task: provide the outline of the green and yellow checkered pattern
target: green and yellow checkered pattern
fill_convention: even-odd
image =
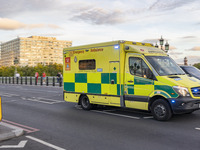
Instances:
[[[68,73],[66,77],[64,79],[64,90],[68,92],[86,93],[95,94],[99,94],[116,95],[120,95],[120,89],[119,78],[119,74],[117,73]],[[111,84],[111,80],[115,81],[114,82],[114,84]]]
[[[93,94],[114,95],[119,96],[124,94],[123,84],[122,84],[120,89],[119,74],[117,73],[68,73],[66,77],[64,79],[64,90],[67,92],[84,93]],[[179,95],[175,94],[173,95],[170,93],[175,93],[171,86],[163,85],[157,85],[157,81],[150,80],[146,79],[141,80],[141,78],[135,76],[134,79],[134,83],[132,84],[128,84],[127,87],[127,94],[130,95],[139,95],[148,96],[148,92],[147,95],[146,95],[140,91],[137,91],[137,89],[142,89],[142,88],[146,89],[149,87],[153,86],[151,90],[152,92],[155,91],[160,91],[162,92],[158,93],[163,95],[167,98],[173,97],[177,97]],[[111,80],[113,80],[115,84],[111,84]],[[156,94],[156,92],[153,93]]]

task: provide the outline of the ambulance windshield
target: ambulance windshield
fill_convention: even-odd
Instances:
[[[180,68],[170,57],[166,56],[146,56],[146,58],[153,67],[157,72],[160,76],[175,75],[183,75],[185,74]]]

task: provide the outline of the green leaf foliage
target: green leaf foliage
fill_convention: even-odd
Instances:
[[[197,63],[193,65],[195,67],[199,69],[200,69],[200,63]]]

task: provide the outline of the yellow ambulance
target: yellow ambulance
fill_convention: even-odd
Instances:
[[[150,111],[156,120],[167,120],[171,118],[173,114],[187,113],[191,113],[196,110],[200,109],[200,80],[186,75],[180,68],[164,51],[154,47],[152,44],[127,41],[123,41],[116,41],[66,48],[63,51],[64,55],[63,80],[64,100],[68,102],[74,102],[79,104],[83,109],[88,110],[92,109],[96,105],[103,105],[137,109]]]

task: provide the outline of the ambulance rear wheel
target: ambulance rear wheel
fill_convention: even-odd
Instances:
[[[168,120],[172,117],[172,113],[171,108],[168,102],[163,99],[159,99],[155,101],[154,101],[151,107],[151,112],[155,119],[160,121],[164,121]]]
[[[86,110],[90,110],[92,108],[92,104],[90,104],[89,98],[85,95],[83,95],[82,97],[81,95],[80,102],[82,109]]]

